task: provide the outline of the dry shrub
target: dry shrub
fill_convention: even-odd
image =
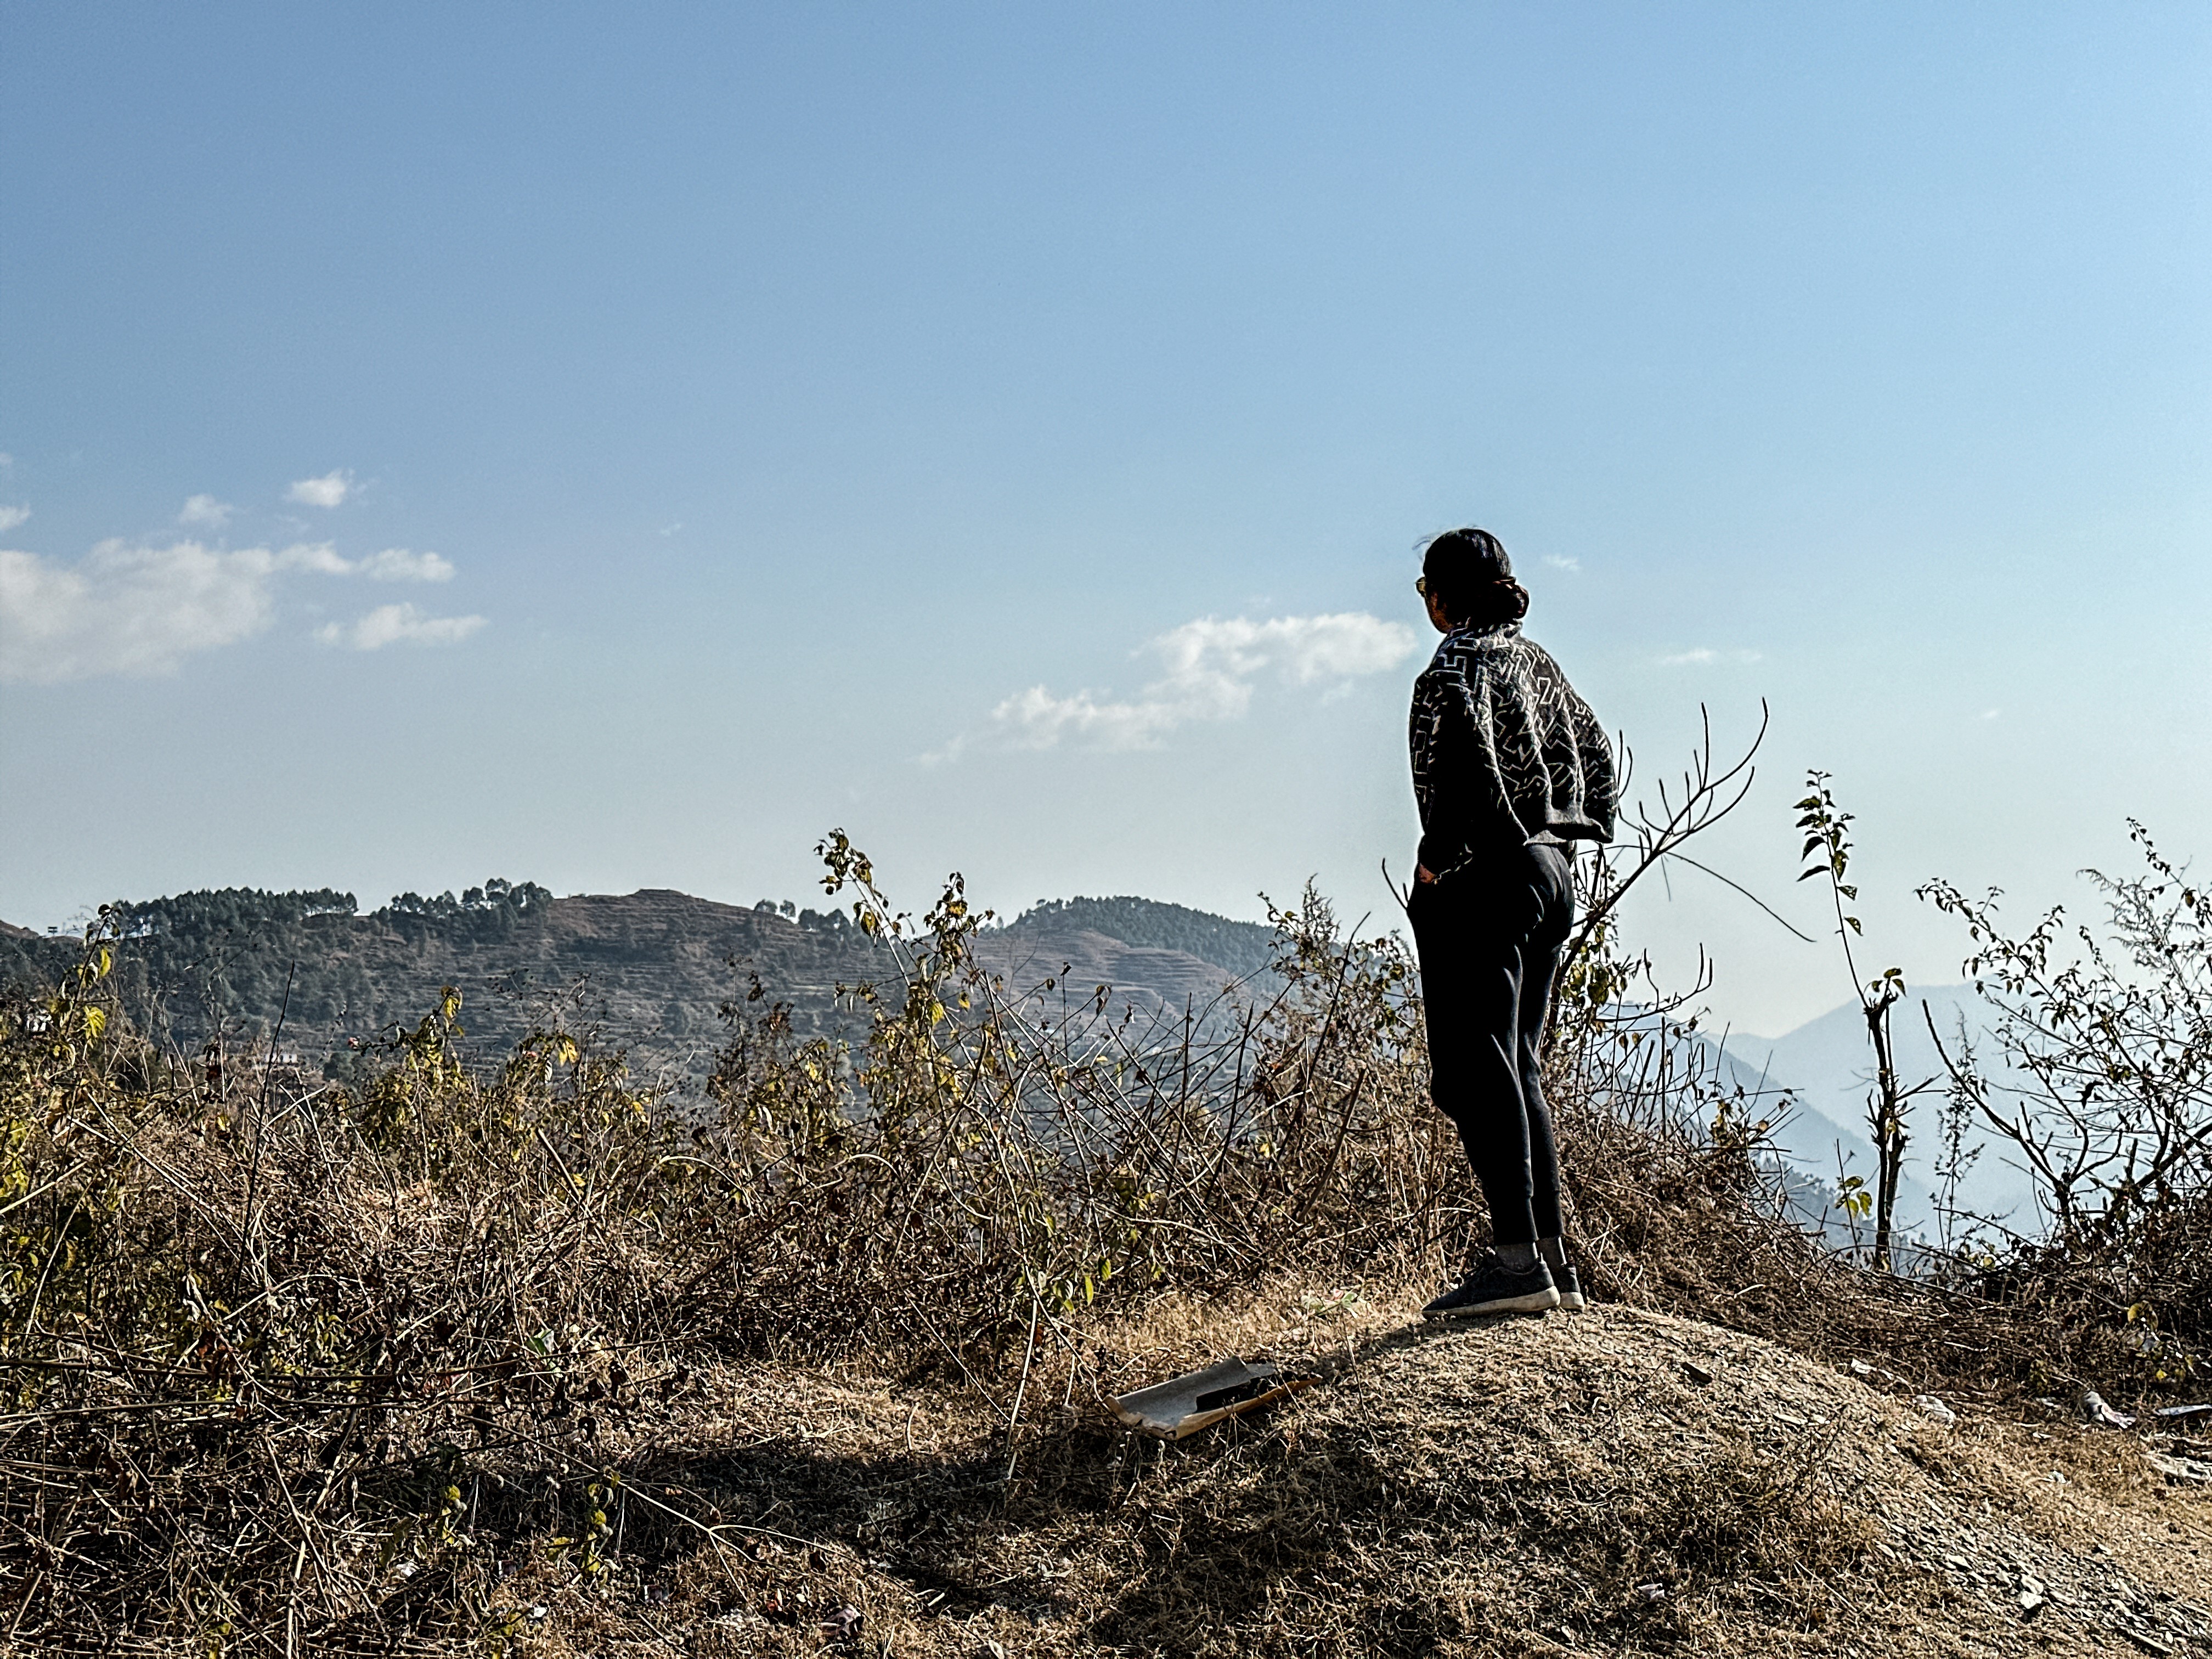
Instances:
[[[722,1119],[699,1136],[698,1155],[723,1176],[726,1206],[715,1249],[690,1271],[683,1294],[691,1319],[769,1346],[794,1334],[811,1349],[911,1337],[919,1322],[948,1364],[990,1358],[1100,1304],[1123,1305],[1164,1286],[1203,1287],[1248,1280],[1293,1259],[1318,1272],[1404,1260],[1426,1249],[1425,1218],[1462,1176],[1449,1128],[1415,1104],[1423,1087],[1410,963],[1395,939],[1340,939],[1328,907],[1310,894],[1281,927],[1280,990],[1256,1006],[1228,997],[1178,1019],[1144,1019],[1103,986],[1007,988],[975,958],[977,927],[956,877],[919,927],[890,909],[862,857],[839,837],[824,845],[834,889],[853,893],[862,927],[890,944],[902,977],[848,994],[866,1029],[859,1044],[795,1038],[787,1013],[759,987],[726,1010],[734,1035],[709,1087]]]
[[[714,1362],[893,1351],[962,1394],[994,1425],[958,1478],[1002,1480],[1049,1385],[1071,1396],[1085,1326],[1172,1291],[1200,1297],[1292,1270],[1322,1284],[1437,1275],[1481,1231],[1455,1134],[1431,1109],[1412,967],[1394,939],[1346,939],[1314,895],[1280,915],[1279,981],[1267,997],[1144,1023],[1100,987],[1006,987],[981,969],[957,878],[919,924],[891,911],[860,854],[837,836],[824,845],[830,880],[901,964],[888,986],[851,988],[856,1042],[802,1041],[764,990],[734,1003],[709,1124],[684,1121],[635,1087],[616,1054],[564,1030],[538,1031],[490,1070],[464,1063],[458,995],[392,1039],[358,1086],[296,1090],[267,1069],[210,1079],[125,1031],[106,985],[115,944],[95,929],[82,964],[50,1000],[0,1017],[1,1554],[15,1587],[3,1616],[16,1639],[56,1651],[161,1640],[206,1650],[337,1651],[506,1637],[520,1628],[515,1587],[556,1572],[590,1584],[616,1552],[664,1555],[728,1519],[710,1493],[654,1481],[655,1458],[698,1429],[700,1376]],[[1890,1291],[1821,1256],[1780,1220],[1745,1103],[1720,1101],[1678,1028],[1620,1006],[1625,973],[1589,935],[1562,1001],[1553,1068],[1577,1213],[1598,1293],[1826,1345],[1910,1326]],[[1780,1496],[1750,1485],[1680,1528],[1680,1545],[1718,1573],[1821,1560],[1821,1537],[1782,1530]],[[738,1528],[769,1584],[781,1543],[768,1522]],[[800,1641],[814,1626],[769,1587],[754,1600]],[[1349,1463],[1329,1503],[1355,1515],[1366,1491]]]
[[[708,1362],[895,1346],[987,1395],[1011,1435],[1024,1421],[1030,1376],[1099,1310],[1253,1278],[1284,1261],[1388,1269],[1427,1249],[1426,1219],[1456,1168],[1444,1127],[1416,1111],[1418,1015],[1395,945],[1342,942],[1317,901],[1286,918],[1283,990],[1267,1003],[1162,1028],[1054,984],[1015,994],[980,969],[957,878],[920,927],[893,913],[842,842],[826,848],[865,925],[890,942],[903,976],[850,994],[866,1032],[854,1045],[799,1042],[765,996],[735,1006],[711,1124],[686,1122],[634,1087],[619,1058],[562,1030],[538,1031],[490,1071],[464,1064],[457,994],[392,1042],[358,1087],[295,1090],[271,1069],[207,1076],[125,1030],[107,987],[115,943],[95,928],[82,964],[47,1002],[8,1008],[0,1032],[4,1349],[0,1557],[17,1571],[16,1632],[101,1649],[155,1633],[204,1644],[347,1644],[490,1630],[500,1540],[544,1536],[588,1580],[623,1531],[684,1526],[621,1479],[629,1445],[673,1433]]]
[[[1971,949],[1965,965],[1985,1009],[1987,1033],[1934,1032],[1950,1077],[1943,1134],[1955,1170],[1966,1132],[1977,1129],[2031,1179],[2035,1222],[2027,1232],[1970,1213],[1948,1217],[1956,1242],[1941,1267],[1951,1283],[2048,1327],[2047,1367],[2056,1382],[2117,1370],[2150,1387],[2197,1389],[2212,1342],[2212,892],[2158,849],[2146,829],[2130,823],[2143,868],[2128,876],[2084,871],[2103,902],[2100,920],[2074,924],[2056,907],[2017,933],[2002,917],[1996,892],[1972,899],[1946,882],[1930,883],[1921,894],[1964,926]]]

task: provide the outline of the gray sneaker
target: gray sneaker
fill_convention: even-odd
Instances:
[[[1577,1271],[1571,1266],[1553,1270],[1553,1277],[1559,1293],[1559,1305],[1563,1310],[1579,1311],[1587,1309],[1588,1304],[1581,1286]]]
[[[1538,1313],[1560,1305],[1562,1297],[1547,1267],[1540,1260],[1527,1270],[1509,1269],[1492,1251],[1487,1255],[1456,1285],[1430,1303],[1423,1310],[1424,1318],[1432,1319],[1514,1313]]]

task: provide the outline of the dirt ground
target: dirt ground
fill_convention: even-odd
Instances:
[[[1278,1289],[1235,1313],[1176,1306],[1030,1376],[1018,1445],[974,1392],[910,1374],[816,1374],[758,1368],[711,1376],[684,1419],[634,1431],[615,1549],[596,1573],[550,1538],[500,1564],[492,1602],[518,1654],[1063,1656],[1779,1654],[1814,1656],[2212,1655],[2212,1486],[2170,1472],[2203,1445],[2084,1425],[2069,1408],[2027,1421],[1868,1369],[1820,1364],[1727,1329],[1626,1308],[1427,1327],[1408,1304]],[[1134,1437],[1105,1420],[1103,1396],[1231,1351],[1316,1378],[1297,1399],[1171,1445]]]

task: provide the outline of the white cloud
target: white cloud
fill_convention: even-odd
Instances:
[[[435,552],[416,553],[405,549],[388,549],[354,562],[339,555],[331,543],[296,544],[275,556],[275,567],[279,569],[302,569],[334,576],[362,576],[372,580],[439,582],[449,580],[456,574],[454,565]]]
[[[1246,618],[1203,619],[1187,623],[1151,641],[1146,650],[1161,659],[1165,672],[1133,700],[1114,701],[1086,690],[1060,696],[1039,684],[1006,698],[991,713],[992,729],[1017,748],[1044,749],[1072,738],[1105,749],[1125,750],[1154,746],[1170,732],[1186,723],[1239,719],[1249,709],[1257,680],[1267,671],[1291,684],[1329,683],[1340,687],[1354,678],[1390,670],[1419,648],[1419,635],[1410,627],[1361,612],[1254,621]],[[955,758],[965,744],[957,738],[937,758]]]
[[[342,576],[354,574],[358,568],[338,554],[331,543],[295,544],[274,556],[274,568],[281,570],[306,570],[322,574]]]
[[[1573,573],[1581,571],[1579,558],[1570,556],[1547,554],[1543,556],[1541,562],[1546,565],[1563,571]]]
[[[0,551],[0,682],[57,683],[107,674],[141,676],[173,672],[191,655],[240,642],[264,630],[274,618],[277,579],[288,574],[441,582],[455,574],[451,563],[438,555],[391,549],[357,562],[346,560],[330,543],[229,550],[185,539],[164,546],[136,545],[115,539],[101,543],[73,568],[22,551]],[[364,650],[401,641],[425,643],[456,643],[484,624],[482,617],[441,618],[420,616],[410,605],[390,605],[374,610],[347,629],[327,628],[318,637],[338,637]]]
[[[485,625],[487,619],[480,616],[441,617],[422,615],[411,602],[382,605],[363,615],[349,626],[331,623],[317,631],[316,638],[327,645],[342,645],[357,651],[373,651],[398,642],[424,646],[459,644]]]
[[[98,544],[80,565],[67,568],[25,552],[0,552],[0,680],[54,683],[107,673],[143,675],[171,672],[190,654],[236,642],[265,629],[271,617],[270,579],[281,556],[262,548],[222,553],[187,540],[163,548],[134,546],[114,539]]]
[[[179,522],[186,525],[203,525],[217,527],[224,524],[235,508],[209,494],[196,494],[188,498],[179,514]]]
[[[1152,746],[1167,731],[1189,716],[1164,700],[1100,702],[1090,690],[1079,691],[1069,696],[1055,696],[1040,684],[1003,700],[992,712],[993,725],[1019,747],[1039,749],[1053,747],[1065,737],[1092,739],[1101,748],[1123,750]]]
[[[1670,667],[1707,665],[1721,663],[1747,665],[1761,661],[1764,654],[1755,650],[1742,649],[1722,651],[1704,646],[1679,653],[1662,655],[1656,659],[1661,666]]]
[[[359,562],[355,568],[362,574],[373,580],[437,582],[450,580],[456,572],[453,564],[436,552],[416,553],[406,549],[387,549]]]
[[[351,472],[340,468],[323,476],[293,482],[287,493],[286,499],[295,503],[326,508],[334,508],[341,505],[355,490]]]
[[[0,534],[10,532],[23,524],[32,516],[31,510],[26,507],[17,506],[0,506]]]

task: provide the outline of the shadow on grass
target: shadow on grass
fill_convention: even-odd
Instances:
[[[765,1540],[784,1551],[849,1549],[912,1589],[927,1616],[962,1619],[998,1607],[1024,1615],[1082,1616],[1094,1644],[1175,1653],[1188,1650],[1206,1630],[1260,1622],[1284,1588],[1316,1577],[1337,1577],[1381,1517],[1414,1525],[1431,1518],[1441,1495],[1404,1489],[1358,1426],[1322,1423],[1287,1401],[1174,1443],[1154,1441],[1091,1417],[1024,1440],[1009,1480],[1006,1449],[996,1440],[947,1457],[916,1453],[857,1460],[828,1455],[797,1436],[739,1449],[665,1446],[623,1469],[624,1480],[714,1526],[743,1558]],[[1042,1578],[998,1557],[1000,1539],[1073,1535],[1114,1542],[1113,1558],[1137,1564],[1111,1585]],[[1363,1651],[1413,1656],[1462,1632],[1458,1618],[1442,1608],[1388,1604],[1366,1607]],[[1407,1326],[1306,1370],[1325,1388],[1383,1355],[1483,1328],[1492,1321]],[[660,1517],[642,1534],[633,1507],[626,1553],[664,1571],[702,1547],[700,1529]],[[1510,1492],[1441,1494],[1454,1526],[1510,1523],[1518,1502]]]
[[[869,1574],[910,1589],[921,1626],[1001,1611],[1025,1620],[1079,1621],[1091,1644],[1176,1656],[1203,1644],[1206,1632],[1240,1626],[1261,1650],[1304,1650],[1298,1628],[1341,1615],[1343,1650],[1411,1657],[1467,1636],[1462,1597],[1434,1592],[1383,1560],[1407,1531],[1427,1531],[1440,1553],[1457,1556],[1484,1538],[1555,1558],[1578,1624],[1590,1616],[1589,1579],[1616,1577],[1608,1540],[1541,1523],[1580,1503],[1566,1474],[1533,1474],[1507,1460],[1444,1484],[1408,1478],[1402,1449],[1376,1438],[1389,1432],[1319,1416],[1293,1400],[1170,1444],[1136,1435],[1098,1417],[1081,1417],[1022,1440],[1010,1480],[1005,1443],[994,1435],[944,1455],[922,1449],[858,1458],[828,1454],[796,1419],[788,1432],[745,1445],[668,1441],[613,1464],[626,1492],[614,1613],[687,1575],[706,1613],[750,1612],[811,1641],[811,1626]],[[514,1470],[477,1520],[478,1535],[495,1554],[587,1530],[586,1479],[571,1469]],[[1495,1321],[1409,1324],[1305,1368],[1325,1389],[1381,1358],[1497,1327]],[[465,1626],[467,1604],[485,1607],[483,1588],[440,1583]],[[1668,1644],[1659,1620],[1638,1619],[1641,1636]],[[1119,1563],[1114,1583],[1070,1576]],[[1062,1549],[1078,1564],[1070,1571],[1051,1559]]]

